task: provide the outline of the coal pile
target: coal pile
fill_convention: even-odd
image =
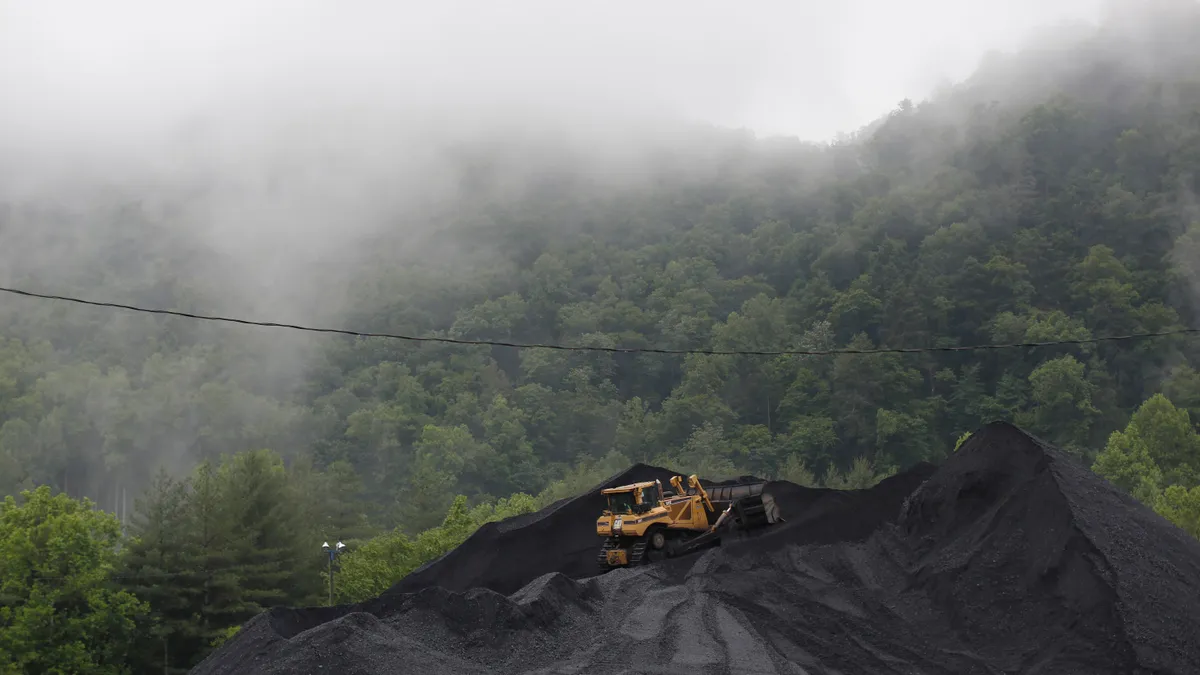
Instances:
[[[1011,425],[997,423],[980,430],[939,468],[922,465],[862,492],[834,492],[774,482],[770,487],[787,522],[759,536],[726,542],[699,555],[592,577],[597,541],[592,528],[600,503],[594,492],[488,528],[375,600],[348,607],[267,611],[193,671],[201,675],[245,673],[717,673],[997,675],[1006,674],[1154,675],[1200,673],[1200,543],[1050,447]],[[630,482],[662,470],[640,465],[606,483]]]
[[[504,594],[512,593],[543,574],[557,572],[575,578],[593,575],[597,569],[596,558],[599,545],[594,524],[606,503],[599,490],[637,482],[660,480],[666,487],[674,473],[662,468],[639,464],[612,477],[584,495],[562,500],[539,512],[484,525],[458,548],[416,570],[390,590],[389,594],[413,592],[434,585],[453,591],[461,591],[473,588],[485,588]]]

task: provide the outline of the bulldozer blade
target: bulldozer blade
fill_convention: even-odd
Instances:
[[[714,486],[705,489],[708,494],[711,501],[715,502],[722,502],[726,504],[741,499],[749,497],[756,497],[762,495],[765,489],[765,483],[754,483]]]
[[[782,520],[779,509],[770,493],[765,490],[766,483],[755,483],[715,486],[706,489],[713,504],[720,512],[732,506],[734,519],[738,527],[745,529],[755,528],[776,523]]]
[[[760,495],[747,497],[734,502],[733,507],[739,526],[746,528],[755,528],[773,524],[781,520],[778,507],[770,493],[764,493]]]

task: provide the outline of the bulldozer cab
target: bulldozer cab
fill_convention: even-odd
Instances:
[[[608,501],[608,509],[613,513],[632,513],[634,507],[637,503],[637,497],[635,491],[631,490],[626,492],[611,493],[607,495]]]
[[[661,499],[661,486],[656,481],[634,484],[602,490],[607,499],[609,512],[616,514],[625,513],[645,513],[657,506]]]

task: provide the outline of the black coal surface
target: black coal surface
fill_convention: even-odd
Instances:
[[[592,528],[600,503],[596,491],[489,527],[374,600],[354,606],[313,609],[278,609],[262,614],[192,672],[202,675],[245,673],[719,673],[996,675],[1004,674],[1200,674],[1200,543],[1063,455],[1012,425],[997,423],[983,428],[937,470],[924,464],[865,491],[838,492],[771,483],[787,523],[756,537],[722,542],[722,546],[687,558],[591,577],[598,541]],[[637,466],[604,485],[670,474],[654,467]]]

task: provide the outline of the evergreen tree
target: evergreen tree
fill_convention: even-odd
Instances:
[[[144,659],[137,667],[143,672],[185,673],[194,663],[190,656],[202,652],[204,635],[197,623],[201,599],[202,565],[197,539],[189,528],[188,513],[190,492],[187,480],[175,480],[164,471],[159,471],[143,498],[137,500],[130,530],[131,539],[124,563],[125,587],[150,605],[155,621],[155,630],[142,637],[139,653]]]

